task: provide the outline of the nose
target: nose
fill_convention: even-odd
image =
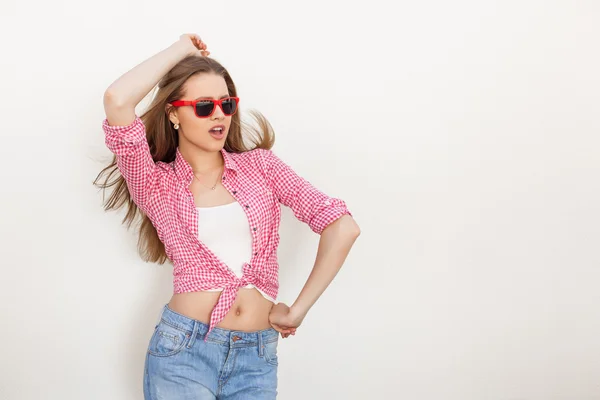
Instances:
[[[212,116],[213,119],[220,119],[226,116],[225,115],[223,112],[222,108],[218,105],[216,105],[213,113]]]

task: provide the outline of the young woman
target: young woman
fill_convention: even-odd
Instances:
[[[327,196],[297,174],[271,151],[274,136],[270,125],[260,113],[254,112],[260,128],[240,123],[239,100],[233,80],[225,68],[209,56],[206,44],[195,34],[183,34],[176,43],[133,68],[110,85],[103,96],[106,118],[103,122],[106,145],[114,155],[113,162],[101,171],[94,183],[104,189],[115,186],[104,209],[116,209],[127,204],[128,212],[124,221],[130,225],[137,215],[141,216],[139,247],[144,260],[162,263],[169,261],[173,264],[174,294],[164,307],[148,346],[144,371],[144,395],[146,399],[275,399],[277,394],[278,336],[294,335],[308,312],[336,275],[360,232],[344,201]],[[321,236],[314,268],[292,307],[275,301],[278,293],[278,272],[277,249],[279,242],[280,204],[290,207],[296,217]],[[158,83],[158,89],[148,109],[139,117],[134,108]],[[106,172],[107,177],[101,185],[99,180]]]

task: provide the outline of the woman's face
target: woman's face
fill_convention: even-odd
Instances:
[[[193,145],[207,152],[213,152],[220,151],[223,147],[229,131],[232,116],[225,116],[220,106],[216,106],[213,113],[210,117],[202,118],[196,117],[194,106],[183,106],[179,107],[175,107],[170,119],[174,123],[179,123],[179,144],[184,146]],[[206,98],[218,100],[225,97],[229,97],[228,89],[224,78],[219,75],[204,73],[189,78],[185,85],[185,95],[180,100],[194,100],[200,98]],[[223,128],[222,132],[211,130],[216,126],[220,126]]]

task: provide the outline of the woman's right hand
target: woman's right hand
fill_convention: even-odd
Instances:
[[[184,34],[180,36],[179,42],[183,43],[184,46],[189,50],[188,55],[195,55],[206,56],[210,55],[210,51],[207,51],[207,47],[205,43],[200,39],[199,35],[191,33],[193,34]]]

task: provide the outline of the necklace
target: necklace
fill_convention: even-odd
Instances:
[[[215,190],[217,185],[220,180],[219,178],[212,187],[206,186],[196,175],[196,173],[193,173],[195,178],[200,182],[203,186],[212,190]]]

